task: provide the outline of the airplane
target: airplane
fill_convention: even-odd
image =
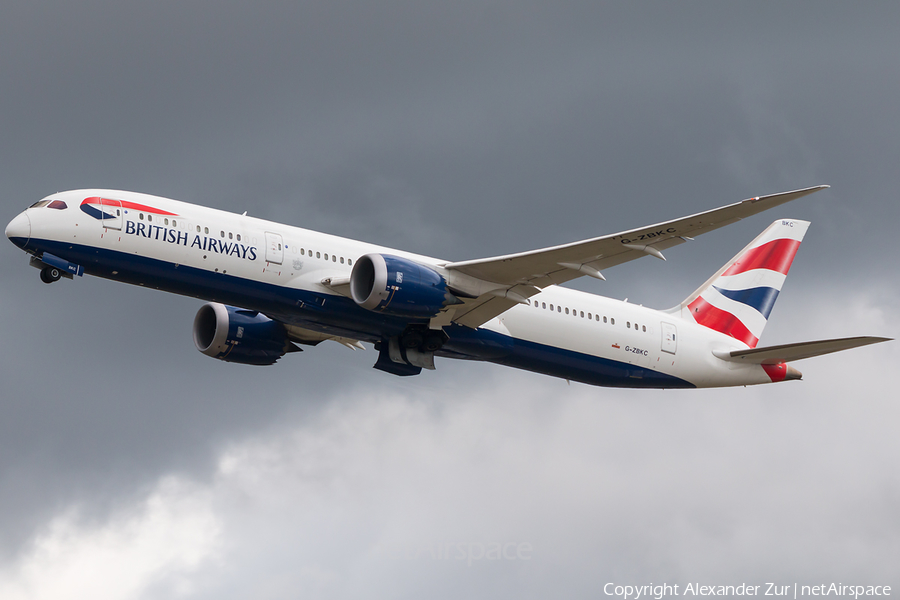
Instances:
[[[147,194],[103,189],[74,190],[52,194],[28,207],[6,226],[6,236],[25,252],[45,283],[91,275],[206,300],[193,321],[193,340],[199,352],[219,360],[250,365],[272,365],[286,354],[330,340],[355,349],[372,343],[378,353],[374,368],[400,377],[435,368],[435,357],[485,361],[597,386],[636,388],[699,388],[749,385],[801,379],[801,373],[787,362],[890,340],[882,337],[854,337],[763,347],[757,345],[809,223],[798,219],[777,219],[677,306],[657,310],[560,286],[582,275],[604,280],[603,270],[646,256],[666,260],[662,252],[705,233],[829,187],[824,185],[753,198],[662,223],[562,245],[500,256],[454,262],[420,255]]]

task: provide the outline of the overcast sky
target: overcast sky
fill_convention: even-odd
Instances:
[[[605,583],[802,584],[900,585],[900,412],[894,382],[900,352],[893,342],[798,363],[805,381],[730,390],[626,391],[590,387],[496,366],[438,359],[437,371],[400,379],[370,368],[377,356],[327,343],[264,368],[216,362],[194,350],[189,327],[201,302],[87,277],[46,286],[17,247],[0,243],[0,597],[6,598],[600,598]],[[900,220],[900,35],[897,3],[342,2],[4,2],[0,11],[0,217],[4,224],[33,202],[58,190],[102,186],[152,193],[453,260],[520,251],[623,230],[769,193],[822,184],[832,188],[667,251],[668,263],[647,258],[609,270],[606,281],[573,282],[577,288],[663,309],[678,303],[776,217],[813,221],[761,343],[900,333],[896,229]],[[491,544],[501,544],[508,557],[488,561]]]

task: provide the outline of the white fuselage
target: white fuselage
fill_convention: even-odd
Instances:
[[[348,279],[355,261],[365,254],[380,253],[403,257],[440,271],[446,261],[241,215],[144,194],[104,190],[80,190],[50,195],[47,200],[62,200],[68,208],[32,207],[11,223],[6,235],[37,257],[44,253],[81,265],[86,273],[218,302],[234,303],[307,330],[374,343],[403,325],[400,320],[387,318],[357,306],[322,280]],[[474,330],[459,326],[444,328],[450,338],[446,355],[486,360],[588,383],[634,387],[711,387],[767,383],[773,381],[761,366],[720,360],[713,353],[747,347],[733,338],[679,317],[677,313],[658,311],[625,302],[552,285],[530,298],[530,304],[519,304]],[[122,206],[99,206],[117,218],[99,220],[88,211],[94,207],[79,208],[91,197],[116,199]]]

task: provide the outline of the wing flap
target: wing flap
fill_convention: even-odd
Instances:
[[[456,315],[453,319],[454,322],[474,329],[515,306],[518,302],[506,298],[502,298],[495,296],[490,296],[485,300],[477,300],[460,307],[456,308]]]

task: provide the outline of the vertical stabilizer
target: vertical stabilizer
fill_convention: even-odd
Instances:
[[[783,219],[775,222],[771,225],[676,308],[682,318],[693,320],[702,325],[730,336],[752,348],[756,347],[801,242],[810,223],[806,221]]]

